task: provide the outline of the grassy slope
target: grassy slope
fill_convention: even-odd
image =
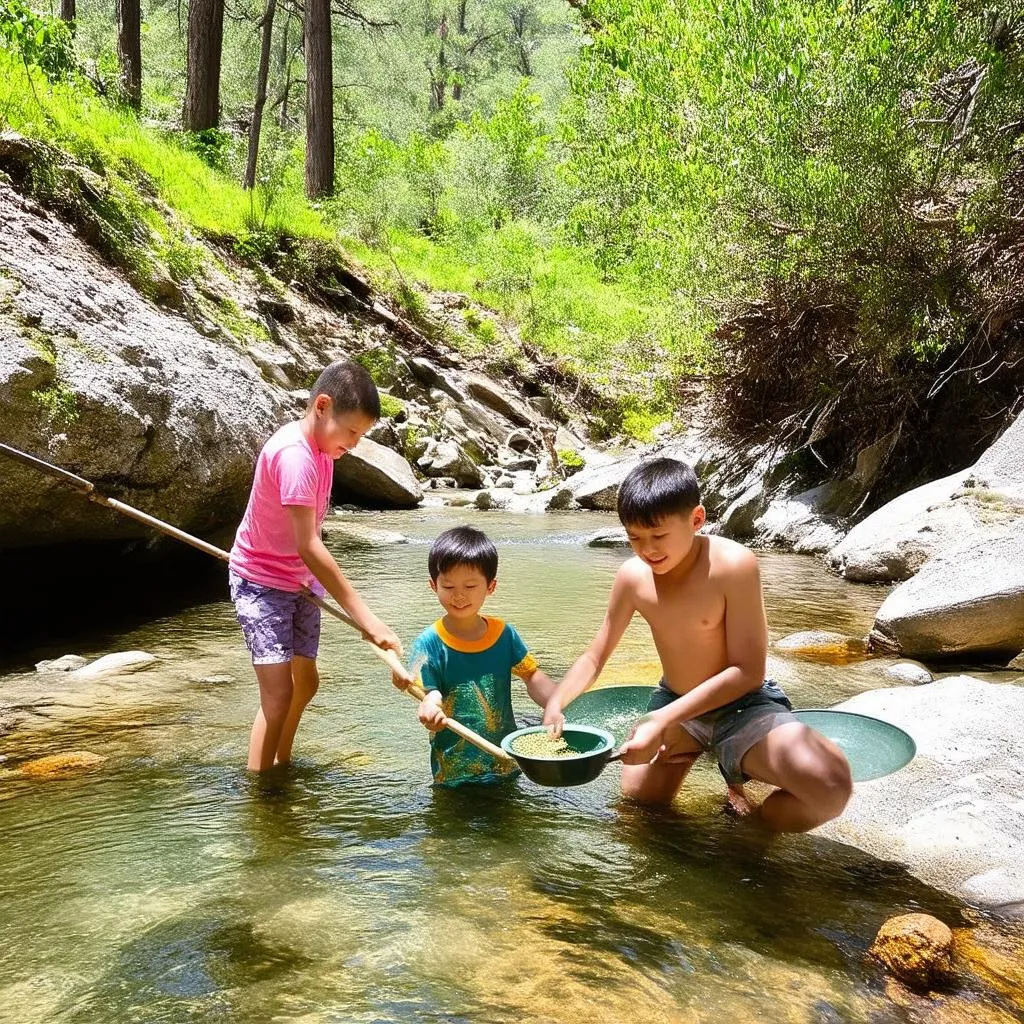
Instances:
[[[702,354],[688,339],[674,339],[671,312],[643,296],[640,289],[604,282],[595,267],[579,251],[544,240],[531,246],[524,271],[505,274],[504,251],[488,239],[474,250],[436,243],[411,233],[394,236],[387,243],[373,247],[339,233],[322,212],[309,204],[302,194],[301,169],[293,166],[267,212],[259,199],[182,147],[172,133],[142,124],[133,114],[111,106],[85,86],[51,85],[40,75],[30,75],[19,61],[0,49],[0,123],[28,137],[48,142],[72,154],[81,163],[105,174],[125,203],[164,240],[163,257],[174,274],[189,275],[199,268],[190,264],[187,246],[175,226],[138,200],[138,189],[153,190],[189,230],[202,235],[243,240],[258,231],[338,242],[370,270],[384,290],[400,293],[406,281],[430,289],[462,292],[513,320],[523,338],[545,352],[565,356],[597,384],[621,396],[625,431],[643,438],[668,411],[666,362],[697,364]],[[652,401],[655,379],[666,385]]]

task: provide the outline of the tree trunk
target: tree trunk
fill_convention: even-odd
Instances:
[[[280,111],[279,124],[282,131],[286,129],[288,124],[288,106],[291,87],[291,57],[288,46],[291,17],[292,12],[288,11],[282,35],[282,42],[280,56],[280,71],[285,80]]]
[[[260,61],[258,71],[252,120],[250,125],[247,164],[244,181],[244,188],[251,190],[255,185],[259,145],[264,107],[266,102],[273,24],[276,5],[276,0],[268,0],[262,21],[262,33]]]
[[[224,6],[222,0],[189,0],[186,88],[183,110],[183,127],[188,131],[197,131],[217,127],[219,120],[219,84],[222,47]]]
[[[120,70],[120,90],[123,101],[133,109],[139,110],[141,106],[141,7],[140,0],[116,0],[116,13],[118,28],[117,46]]]
[[[61,11],[60,16],[63,21],[70,23],[76,19],[76,0],[61,0]]]
[[[304,43],[307,76],[306,101],[306,136],[305,182],[307,195],[311,200],[332,194],[334,187],[334,162],[335,152],[333,118],[333,83],[331,13],[330,0],[307,0]]]

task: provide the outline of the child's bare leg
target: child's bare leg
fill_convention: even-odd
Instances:
[[[684,729],[679,729],[679,738],[651,764],[641,765],[623,765],[621,786],[624,797],[645,804],[669,804],[674,798],[694,762],[702,752],[700,745]]]
[[[758,808],[757,817],[766,827],[775,831],[801,832],[810,830],[838,816],[846,806],[852,792],[852,782],[849,766],[843,753],[834,743],[798,722],[791,722],[774,729],[747,752],[742,761],[742,769],[746,774],[778,787]]]
[[[319,686],[319,679],[315,660],[296,654],[291,662],[292,695],[290,705],[282,727],[276,750],[276,760],[279,765],[290,761],[295,734],[303,712],[315,695]]]
[[[265,771],[273,766],[284,723],[291,705],[293,685],[291,663],[274,664],[254,666],[260,688],[260,706],[251,730],[248,760],[248,768],[253,771]]]

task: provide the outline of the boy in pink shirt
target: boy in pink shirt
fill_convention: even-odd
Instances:
[[[316,664],[321,610],[301,595],[303,587],[332,596],[376,646],[402,653],[396,634],[371,612],[321,541],[320,531],[329,503],[333,477],[333,462],[354,447],[380,416],[380,399],[371,377],[360,365],[342,360],[328,366],[313,385],[304,418],[281,427],[266,443],[258,458],[250,498],[230,554],[230,591],[260,687],[260,705],[251,731],[247,767],[257,772],[290,760],[294,735],[303,712],[320,685]]]

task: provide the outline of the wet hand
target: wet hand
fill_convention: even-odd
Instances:
[[[565,722],[564,716],[560,704],[555,697],[552,697],[545,707],[545,711],[543,719],[543,723],[548,729],[548,734],[555,739],[559,738],[562,734]]]
[[[386,650],[392,650],[401,658],[403,654],[402,644],[397,635],[388,627],[379,621],[369,628],[364,634],[369,641],[379,648]]]
[[[445,727],[445,717],[442,707],[435,701],[427,699],[420,703],[418,710],[419,721],[431,732],[437,732]]]
[[[623,764],[639,765],[650,764],[666,750],[664,730],[660,723],[650,718],[644,718],[638,723],[621,749],[621,760]]]

